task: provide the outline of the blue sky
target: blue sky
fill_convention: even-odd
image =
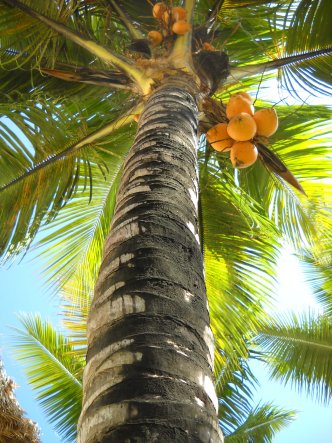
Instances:
[[[19,402],[27,412],[30,418],[39,423],[42,431],[42,443],[59,443],[61,439],[47,422],[44,414],[34,399],[36,395],[27,385],[22,368],[11,356],[10,343],[13,332],[10,327],[19,325],[14,313],[23,312],[40,312],[43,317],[51,320],[54,326],[60,325],[60,321],[56,298],[52,298],[46,294],[42,284],[42,279],[36,268],[36,262],[25,261],[13,265],[8,269],[0,269],[0,281],[2,305],[0,312],[0,348],[8,375],[14,378],[19,387],[16,392]],[[318,404],[288,388],[283,387],[280,383],[268,381],[266,372],[262,364],[256,363],[253,368],[262,385],[255,394],[255,403],[273,401],[277,405],[290,409],[295,409],[299,411],[297,420],[276,436],[274,443],[313,443],[332,443],[332,413],[331,409]],[[286,312],[292,309],[298,311],[316,306],[310,291],[304,284],[300,268],[296,260],[286,251],[280,261],[280,283],[274,309],[280,312]]]

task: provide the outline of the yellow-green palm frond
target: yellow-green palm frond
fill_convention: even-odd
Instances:
[[[329,235],[322,238],[318,245],[313,245],[312,249],[304,254],[300,257],[306,281],[309,284],[313,294],[324,311],[328,316],[332,316],[332,287],[331,274],[332,266],[331,259],[332,255],[331,248],[332,240],[331,236],[332,228],[332,222],[329,231]]]
[[[220,368],[236,370],[239,358],[248,358],[249,354],[247,343],[253,333],[265,319],[266,314],[264,306],[274,294],[277,258],[280,250],[280,232],[268,218],[260,204],[243,191],[236,187],[230,174],[216,169],[214,173],[210,165],[207,173],[202,170],[200,198],[202,209],[202,233],[204,248],[204,258],[206,274],[206,283],[210,306],[212,327],[215,336],[217,349],[216,358],[216,371],[220,372]],[[231,365],[228,360],[233,361]]]
[[[244,421],[234,430],[235,431],[225,435],[225,442],[230,443],[245,443],[253,441],[259,443],[272,443],[276,433],[290,424],[295,419],[296,411],[284,409],[276,406],[271,403],[267,403],[265,404],[261,404],[252,409]]]
[[[109,140],[106,147],[101,137],[105,133],[113,132],[116,128],[111,125],[107,126],[104,122],[109,117],[115,119],[120,113],[121,96],[108,97],[101,101],[99,97],[77,100],[66,100],[62,102],[45,99],[39,95],[25,104],[12,102],[0,105],[5,117],[0,120],[2,153],[0,161],[2,171],[1,182],[2,210],[0,216],[3,227],[1,239],[1,254],[5,257],[25,250],[29,245],[42,225],[51,221],[65,204],[77,194],[90,200],[93,187],[92,171],[95,175],[97,183],[103,180],[111,179],[119,168],[129,147],[129,142],[116,143],[120,133],[115,133],[114,138]],[[105,165],[105,160],[110,163],[109,167]],[[90,142],[85,141],[88,134]]]
[[[331,5],[329,0],[294,0],[284,5],[280,4],[273,14],[271,22],[271,29],[273,34],[282,30],[281,34],[276,40],[276,47],[278,48],[279,56],[284,56],[304,53],[310,51],[328,49],[332,49],[332,40],[331,27],[328,19]],[[332,78],[331,74],[332,66],[332,54],[320,57],[297,64],[292,64],[280,70],[279,74],[282,81],[286,87],[293,95],[301,97],[301,93],[298,89],[306,90],[311,94],[317,93],[326,94],[330,94],[330,85]]]
[[[285,384],[289,383],[299,390],[303,390],[309,395],[327,403],[331,400],[332,388],[332,325],[331,318],[326,316],[316,316],[309,314],[307,315],[277,318],[264,327],[256,339],[265,354],[271,377],[280,380]]]
[[[215,374],[216,384],[216,389],[219,405],[218,416],[224,435],[226,435],[237,429],[244,420],[250,414],[253,392],[257,384],[257,381],[249,366],[247,358],[239,358],[236,369],[229,359],[227,363],[233,368],[227,367],[222,368]],[[219,352],[224,352],[220,350]]]
[[[76,433],[76,425],[81,409],[82,387],[81,379],[84,360],[81,356],[75,354],[66,337],[54,329],[49,322],[42,320],[39,315],[21,315],[19,318],[23,329],[15,329],[15,356],[23,363],[29,383],[38,392],[37,399],[56,429],[68,442],[74,440]]]
[[[67,332],[69,343],[72,347],[75,354],[85,358],[87,350],[87,333],[86,331],[88,315],[93,296],[94,282],[89,282],[84,272],[84,268],[81,267],[60,291],[61,303],[61,309],[62,323]]]

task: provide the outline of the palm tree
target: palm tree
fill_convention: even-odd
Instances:
[[[313,199],[301,207],[299,198],[278,182],[260,165],[240,176],[242,191],[223,154],[215,154],[202,143],[199,150],[200,178],[198,187],[197,166],[197,133],[226,118],[223,101],[211,99],[228,81],[286,64],[286,82],[294,81],[294,71],[305,87],[324,91],[331,68],[329,28],[325,21],[327,2],[313,2],[303,16],[301,3],[289,1],[271,11],[261,1],[185,2],[188,22],[194,25],[193,30],[175,39],[161,22],[152,21],[150,5],[144,1],[127,1],[125,7],[112,1],[41,2],[5,0],[1,9],[2,99],[4,152],[1,158],[3,210],[0,216],[4,226],[0,245],[5,259],[28,248],[41,226],[48,224],[53,229],[43,241],[49,243],[50,270],[60,287],[85,274],[80,287],[90,291],[101,263],[88,323],[89,346],[83,380],[84,394],[78,441],[150,441],[157,436],[160,441],[220,441],[216,396],[212,384],[213,348],[205,287],[210,295],[218,370],[222,365],[225,378],[247,353],[246,339],[257,330],[265,316],[261,298],[251,297],[250,288],[260,295],[270,288],[280,235],[284,232],[298,244],[304,237],[314,239],[317,235],[309,213],[318,198],[315,180],[327,176],[328,167],[323,159],[328,149],[322,140],[313,143],[311,152],[298,161],[291,138],[302,129],[326,132],[327,111],[324,107],[295,109],[290,125],[288,107],[278,107],[285,119],[274,148],[287,159],[294,174],[302,178],[305,191]],[[257,140],[260,157],[269,170],[302,191],[302,187],[264,140]],[[239,33],[226,45],[234,60],[247,65],[231,70],[224,52],[202,50],[202,44],[211,41],[220,48],[235,30],[231,17],[234,12]],[[144,38],[148,29],[163,25],[165,37],[162,47],[157,48]],[[269,64],[266,54],[276,57],[283,41],[286,58]],[[132,120],[140,113],[139,124],[133,145],[128,153],[136,127]],[[241,81],[248,88],[258,83],[255,76]],[[260,55],[254,45],[248,46],[248,33],[255,36]],[[304,138],[297,145],[302,148],[311,143]],[[204,252],[206,274],[204,278],[201,248]],[[255,266],[265,253],[264,267]],[[257,278],[249,282],[243,279],[249,273]],[[221,32],[216,29],[219,19],[224,26]],[[227,324],[228,312],[237,312]],[[19,140],[12,125],[22,132]],[[311,166],[313,156],[317,159],[317,168]],[[92,204],[83,203],[87,193]],[[100,253],[112,219],[110,232]],[[299,29],[306,38],[298,39]]]
[[[21,328],[16,330],[14,345],[16,356],[24,365],[29,382],[33,389],[37,391],[39,400],[49,420],[63,437],[65,441],[75,441],[77,421],[81,411],[82,395],[82,377],[84,366],[84,355],[86,351],[86,313],[84,299],[74,301],[71,297],[66,302],[62,315],[65,328],[62,332],[56,331],[48,321],[44,321],[39,315],[24,314],[20,316]],[[254,387],[254,378],[247,363],[243,362],[241,371],[236,371],[221,383],[216,384],[219,402],[222,406],[219,417],[226,441],[246,441],[250,438],[260,441],[271,441],[276,432],[290,423],[294,418],[294,411],[287,411],[272,404],[267,404],[252,406],[251,397],[251,392]]]
[[[3,443],[40,443],[38,426],[31,420],[26,417],[23,410],[17,401],[14,392],[15,385],[14,381],[7,376],[4,370],[2,361],[0,359],[0,441]]]

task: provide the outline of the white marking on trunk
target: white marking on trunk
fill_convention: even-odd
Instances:
[[[143,352],[134,352],[120,350],[114,353],[113,353],[111,358],[110,359],[105,361],[98,369],[98,371],[102,371],[111,369],[117,366],[121,366],[126,365],[133,364],[137,362],[142,360],[143,356]]]
[[[184,293],[184,300],[189,303],[192,302],[193,298],[194,300],[194,295],[191,293],[185,290]]]
[[[210,356],[209,360],[212,367],[213,367],[214,359],[214,339],[212,331],[210,327],[209,326],[205,326],[203,337],[204,337],[204,340],[207,345],[209,352]]]
[[[135,256],[136,255],[127,253],[128,254],[123,254],[119,257],[117,257],[109,263],[109,265],[104,268],[100,273],[98,279],[99,281],[103,282],[108,275],[112,272],[119,268],[120,265],[126,263],[130,260],[135,257]]]
[[[120,282],[117,283],[111,286],[105,291],[100,295],[97,298],[95,303],[93,303],[93,306],[94,308],[102,304],[110,298],[110,297],[114,292],[116,290],[124,286],[125,286],[125,282],[120,281]],[[90,311],[93,312],[93,310]]]
[[[199,383],[203,388],[206,394],[207,394],[215,408],[217,412],[218,410],[218,399],[216,394],[215,391],[213,380],[209,377],[203,374],[199,374]]]
[[[195,397],[195,400],[198,405],[203,408],[205,405],[203,401],[197,397]]]
[[[190,349],[182,347],[181,348],[178,344],[171,340],[166,340],[166,343],[173,346],[176,351],[177,352],[187,357],[190,353]],[[184,349],[189,352],[188,353],[188,354],[184,352],[183,348]]]
[[[144,299],[136,294],[134,295],[126,294],[113,300],[108,301],[107,298],[118,288],[124,286],[123,281],[121,285],[114,285],[105,292],[103,296],[103,301],[100,296],[97,304],[95,305],[89,320],[88,331],[89,340],[95,333],[95,331],[129,314],[133,313],[144,312],[146,309],[146,304]]]
[[[139,224],[137,223],[131,222],[133,223],[128,223],[124,226],[119,229],[118,229],[111,231],[112,233],[112,239],[110,243],[113,245],[114,244],[122,242],[139,234],[140,232]],[[137,205],[130,205],[134,208],[140,205],[135,204]]]
[[[198,205],[198,197],[197,192],[193,189],[189,188],[188,191],[188,192],[193,203],[196,209],[197,209]]]
[[[197,234],[196,229],[192,222],[187,222],[186,225],[191,232],[192,232],[195,237],[197,242],[199,243],[200,239],[199,238],[198,232]]]
[[[127,294],[120,297],[113,301],[111,299],[111,319],[114,320],[121,318],[128,314],[140,312],[144,312],[146,309],[145,300],[137,295],[131,295]]]
[[[90,383],[90,379],[95,380],[96,378],[96,374],[100,372],[102,373],[106,368],[109,370],[116,367],[120,367],[124,364],[130,364],[135,361],[141,361],[143,354],[140,352],[133,353],[133,352],[124,350],[135,340],[131,339],[125,339],[104,348],[90,359],[84,369],[85,385],[86,389]],[[108,385],[114,384],[114,381]]]
[[[140,169],[136,169],[130,176],[130,182],[138,178],[144,177],[150,175],[151,175],[151,170],[150,170],[146,168],[138,168]],[[147,186],[135,186],[133,189],[134,192],[139,192],[140,190],[144,192],[147,191],[151,191],[151,190],[150,186],[146,185]],[[127,194],[131,193],[129,192],[125,193]]]
[[[145,186],[141,185],[143,186],[136,186],[133,188],[128,190],[125,194],[126,196],[142,192],[150,192],[151,190],[150,186]],[[130,180],[136,179],[135,174],[134,173]],[[145,174],[143,175],[149,175],[147,174],[149,173]]]
[[[83,420],[80,424],[77,443],[93,441],[99,441],[103,435],[110,426],[110,422],[115,427],[126,422],[131,415],[130,413],[131,405],[123,402],[121,403],[100,407],[90,412],[88,416],[83,416]]]

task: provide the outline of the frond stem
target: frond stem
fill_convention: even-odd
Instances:
[[[108,0],[108,2],[114,10],[115,10],[119,17],[122,22],[127,29],[131,37],[135,40],[135,39],[139,40],[144,38],[144,36],[139,30],[135,28],[122,10],[114,0]]]
[[[0,192],[5,190],[16,184],[26,178],[56,162],[72,154],[87,145],[95,142],[101,138],[111,134],[111,133],[132,121],[133,121],[135,114],[140,113],[143,107],[142,103],[139,104],[130,109],[125,115],[123,115],[116,120],[93,132],[78,142],[72,145],[60,152],[49,157],[43,161],[33,166],[22,174],[4,185],[0,186]]]
[[[328,55],[332,53],[332,47],[328,47],[317,50],[289,56],[267,62],[259,63],[259,64],[243,66],[232,68],[229,77],[230,80],[239,80],[247,76],[263,73],[270,70],[275,69],[281,68],[295,63],[300,63],[310,59]]]
[[[127,58],[115,53],[101,45],[91,40],[62,24],[32,9],[18,0],[6,0],[7,3],[14,7],[16,7],[45,24],[60,34],[87,50],[105,62],[116,66],[129,75],[138,85],[142,91],[143,94],[148,94],[150,90],[153,80],[146,76],[142,70],[138,68]]]

